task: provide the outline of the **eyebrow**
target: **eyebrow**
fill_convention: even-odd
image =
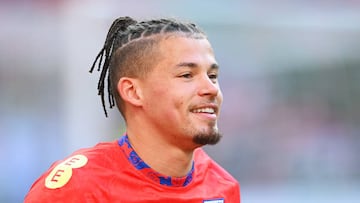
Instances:
[[[176,65],[177,69],[178,68],[184,67],[195,68],[199,67],[198,64],[191,62],[183,62]],[[215,63],[214,63],[210,65],[210,69],[213,70],[217,70],[219,69],[219,65]]]

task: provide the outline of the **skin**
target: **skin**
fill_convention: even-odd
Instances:
[[[222,101],[222,94],[217,80],[218,66],[211,46],[207,39],[198,39],[190,38],[179,35],[173,35],[161,38],[158,47],[160,58],[157,64],[145,78],[130,78],[124,77],[120,79],[117,88],[125,103],[125,114],[129,139],[134,149],[145,162],[153,169],[165,175],[177,177],[185,176],[191,168],[194,150],[203,144],[194,143],[193,139],[195,135],[211,136],[218,133],[217,122]],[[208,112],[197,112],[205,108],[212,111]]]

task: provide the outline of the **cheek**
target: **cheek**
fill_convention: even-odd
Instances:
[[[184,116],[183,113],[186,112],[186,106],[187,102],[186,101],[186,97],[178,92],[180,91],[175,91],[168,89],[164,89],[161,91],[157,91],[156,94],[157,96],[155,100],[158,110],[155,110],[159,112],[168,119],[171,120],[177,120]]]
[[[187,110],[187,106],[191,96],[192,95],[188,92],[192,92],[190,87],[186,87],[175,84],[171,81],[162,81],[158,80],[156,81],[152,81],[152,83],[148,83],[145,87],[146,87],[146,91],[145,96],[146,107],[148,111],[159,116],[166,116],[170,119],[171,118],[178,117],[179,111],[183,112]]]
[[[217,96],[217,99],[219,103],[219,105],[221,105],[223,100],[223,95],[221,91],[219,89],[219,92]]]
[[[219,114],[220,114],[222,109],[223,95],[221,91],[219,91],[217,97],[216,96],[216,101],[219,107]]]
[[[178,110],[184,111],[186,110],[186,106],[185,99],[184,97],[178,97],[176,101],[174,101],[174,106],[175,110],[180,111]]]
[[[171,92],[170,88],[165,86],[161,84],[154,84],[150,86],[149,85],[146,92],[146,96],[145,100],[147,105],[147,108],[152,108],[151,112],[152,111],[157,112],[167,110],[172,107],[169,105],[171,105],[173,97],[171,94]]]

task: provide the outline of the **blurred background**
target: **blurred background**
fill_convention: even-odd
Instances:
[[[180,1],[112,0],[99,1],[91,0],[1,0],[0,8],[0,202],[21,202],[33,182],[56,160],[63,158],[76,149],[93,146],[98,142],[114,140],[124,132],[124,124],[116,109],[111,110],[109,118],[105,118],[97,92],[98,72],[91,75],[88,71],[96,55],[102,46],[109,27],[116,17],[128,15],[138,19],[164,17],[174,17],[195,22],[206,31],[215,51],[221,70],[220,82],[225,99],[220,122],[224,137],[220,144],[205,148],[211,156],[232,174],[241,184],[241,198],[243,203],[292,203],[309,202],[324,203],[341,202],[352,203],[360,200],[360,5],[360,0],[299,0],[287,1],[275,0],[261,1],[257,0],[199,1],[184,0]]]

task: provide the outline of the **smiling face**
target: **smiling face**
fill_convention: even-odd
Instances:
[[[140,82],[144,99],[143,107],[147,121],[151,123],[156,132],[162,134],[165,139],[172,143],[189,147],[195,147],[207,144],[214,144],[218,142],[222,136],[218,133],[217,122],[222,101],[222,94],[219,87],[218,80],[218,73],[219,69],[210,44],[206,38],[198,39],[181,36],[173,35],[162,38],[159,43],[159,50],[160,58],[155,67]]]

